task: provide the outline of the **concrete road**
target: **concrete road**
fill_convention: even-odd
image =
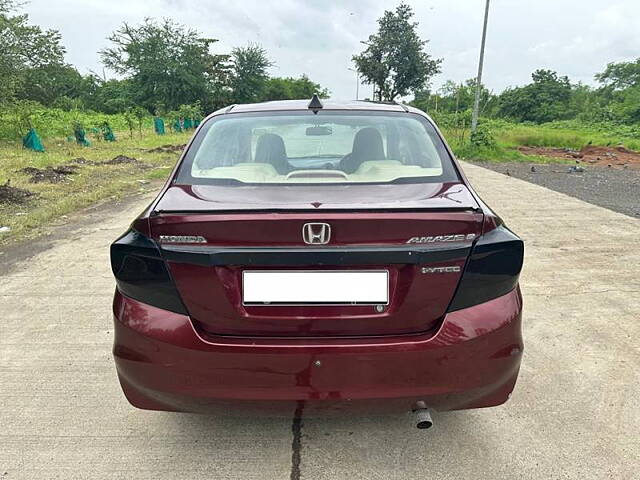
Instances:
[[[286,419],[226,419],[186,414],[142,412],[129,406],[119,390],[111,357],[111,299],[113,283],[108,266],[108,246],[149,199],[144,197],[101,213],[83,214],[76,222],[58,228],[38,253],[21,260],[17,250],[4,250],[0,263],[15,263],[0,277],[0,479],[214,479],[235,478],[278,479],[403,479],[426,478],[451,479],[640,479],[640,221],[479,167],[464,166],[479,192],[527,242],[527,259],[522,281],[525,303],[525,357],[518,386],[511,401],[500,408],[435,415],[435,427],[425,433],[412,428],[409,417],[359,418],[303,421],[300,453],[300,472],[292,471],[292,423]]]

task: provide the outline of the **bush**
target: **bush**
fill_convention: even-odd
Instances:
[[[73,134],[73,127],[77,122],[88,128],[99,127],[106,122],[115,130],[128,130],[128,124],[124,114],[107,114],[99,113],[88,110],[80,110],[76,109],[68,111],[57,108],[47,108],[35,102],[21,101],[9,105],[0,111],[0,140],[9,141],[17,141],[25,135],[29,128],[35,128],[42,138],[65,138]],[[136,117],[136,125],[152,128],[152,117],[146,112],[143,116]]]
[[[486,147],[490,148],[495,147],[497,143],[494,137],[489,129],[486,124],[479,124],[475,132],[471,132],[470,141],[472,145],[479,148]]]

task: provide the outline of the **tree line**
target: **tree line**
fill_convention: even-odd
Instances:
[[[0,0],[0,97],[0,104],[32,102],[65,110],[86,109],[106,113],[118,113],[144,110],[156,115],[179,110],[182,105],[197,105],[206,113],[228,104],[311,97],[316,91],[325,97],[330,93],[305,75],[295,78],[272,77],[267,72],[273,64],[262,46],[254,44],[233,48],[228,54],[214,54],[211,50],[217,39],[203,37],[198,31],[168,19],[158,20],[148,19],[136,26],[125,23],[108,37],[109,46],[99,52],[102,64],[119,77],[109,79],[94,72],[84,76],[64,60],[65,51],[60,33],[29,24],[27,15],[17,13],[17,0]],[[530,84],[509,88],[497,95],[483,85],[481,89],[481,114],[485,117],[537,123],[571,119],[593,122],[604,121],[632,124],[640,121],[640,58],[636,61],[612,63],[595,76],[598,87],[572,82],[569,78],[551,70],[541,69],[534,71]],[[411,7],[402,3],[393,10],[386,11],[378,21],[378,30],[364,41],[365,49],[352,58],[363,83],[375,86],[374,100],[393,101],[400,97],[413,96],[413,105],[432,113],[471,114],[476,86],[475,78],[459,83],[448,81],[439,89],[432,88],[432,78],[441,72],[442,59],[434,58],[428,50],[428,41],[420,38]]]
[[[568,76],[563,76],[552,70],[540,69],[533,72],[530,83],[523,86],[508,88],[500,94],[495,94],[482,85],[481,92],[481,115],[488,118],[501,118],[517,122],[545,123],[561,120],[577,120],[587,123],[610,122],[625,124],[637,124],[640,120],[640,58],[634,61],[608,64],[603,72],[596,74],[595,78],[599,85],[594,87],[580,83],[572,83]],[[464,114],[470,112],[473,107],[476,85],[476,79],[470,79],[462,83],[448,81],[436,91],[426,90],[417,94],[413,103],[419,108],[439,113],[453,113]]]
[[[117,79],[94,73],[83,75],[73,66],[64,61],[65,50],[60,33],[55,30],[43,30],[40,26],[30,24],[27,15],[16,13],[20,5],[14,0],[0,0],[0,104],[4,105],[25,102],[36,102],[44,106],[66,110],[86,109],[109,114],[126,112],[138,108],[143,108],[153,114],[160,115],[168,111],[176,111],[183,105],[197,105],[208,112],[229,104],[298,98],[310,98],[316,91],[327,97],[329,92],[303,74],[297,78],[270,77],[267,70],[273,65],[261,45],[251,44],[235,48],[228,54],[213,54],[210,47],[218,40],[204,37],[197,31],[168,19],[159,20],[147,19],[139,25],[133,26],[125,23],[108,37],[109,46],[99,52],[103,66],[119,75]]]

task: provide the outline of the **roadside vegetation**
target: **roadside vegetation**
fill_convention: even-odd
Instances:
[[[595,76],[597,87],[572,82],[568,77],[551,70],[539,69],[533,72],[530,84],[509,88],[498,94],[481,85],[481,120],[478,130],[472,135],[470,130],[472,111],[478,83],[474,78],[461,83],[446,81],[438,90],[432,87],[433,77],[440,73],[444,59],[434,59],[428,50],[428,41],[420,38],[412,9],[407,5],[401,4],[394,10],[386,11],[378,21],[378,30],[362,43],[366,46],[362,52],[352,57],[363,82],[375,86],[374,99],[381,101],[393,101],[398,97],[414,96],[411,104],[427,112],[437,121],[454,150],[462,158],[495,161],[562,162],[566,159],[534,154],[519,147],[543,147],[578,151],[590,146],[617,147],[640,151],[640,59],[629,62],[611,63]]]
[[[0,0],[0,162],[0,244],[43,233],[47,226],[82,208],[101,201],[118,199],[138,191],[154,190],[166,178],[194,129],[205,115],[223,106],[236,103],[311,97],[315,92],[326,97],[329,92],[303,74],[297,77],[272,77],[267,70],[273,65],[264,49],[255,43],[236,47],[226,54],[211,53],[216,39],[206,38],[197,31],[168,19],[148,19],[138,25],[123,24],[109,36],[109,46],[97,53],[108,71],[117,74],[117,79],[91,73],[84,75],[66,61],[62,36],[55,30],[46,30],[32,23],[26,14],[21,13],[22,3],[16,0]]]
[[[470,130],[470,110],[467,115],[468,121],[461,121],[461,115],[441,113],[432,115],[441,128],[444,134],[457,156],[462,159],[504,162],[519,161],[534,163],[565,163],[569,160],[558,157],[543,156],[522,152],[520,147],[527,147],[547,149],[557,149],[578,152],[589,147],[623,148],[634,151],[640,151],[640,134],[636,134],[634,128],[609,122],[610,123],[589,124],[574,120],[558,121],[541,124],[527,123],[517,123],[501,119],[481,118],[478,135],[473,139]]]
[[[22,148],[22,144],[2,142],[0,148],[0,226],[10,229],[0,236],[0,245],[44,233],[50,226],[74,211],[104,201],[113,201],[129,195],[158,189],[171,170],[191,133],[177,133],[158,136],[148,130],[131,138],[124,132],[116,132],[119,138],[118,142],[96,142],[90,149],[65,140],[49,144],[46,153],[33,152]]]

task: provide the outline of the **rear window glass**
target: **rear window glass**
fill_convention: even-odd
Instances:
[[[229,114],[212,118],[201,129],[189,150],[179,172],[177,182],[185,184],[221,183],[226,184],[285,184],[441,182],[458,180],[444,145],[432,125],[420,115],[403,113],[339,112],[322,111],[315,115],[310,111],[249,114]]]

